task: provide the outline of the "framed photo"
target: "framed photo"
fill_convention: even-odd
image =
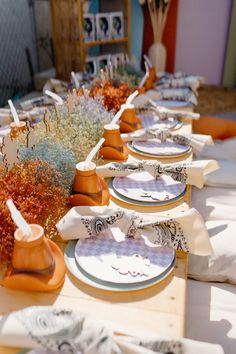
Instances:
[[[95,40],[95,24],[94,15],[92,14],[87,14],[89,13],[85,14],[84,13],[83,20],[83,29],[84,41],[86,42],[90,42]]]
[[[124,64],[124,61],[125,57],[124,53],[116,53],[112,55],[112,62],[115,67],[120,66],[118,65]]]
[[[98,72],[102,69],[103,69],[107,66],[109,59],[110,55],[100,55],[102,56],[98,56],[97,59],[97,66]]]
[[[96,34],[98,40],[107,40],[111,38],[110,33],[110,18],[109,13],[99,13],[97,14],[96,15]]]
[[[95,57],[87,57],[85,63],[85,72],[90,75],[95,76],[97,73],[97,61]]]
[[[110,27],[111,37],[112,39],[123,38],[124,36],[124,30],[123,13],[121,12],[111,12],[110,15]]]

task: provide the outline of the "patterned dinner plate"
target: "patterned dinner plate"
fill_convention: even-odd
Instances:
[[[163,142],[163,143],[156,139],[148,139],[150,140],[142,141],[134,141],[132,142],[132,146],[136,151],[140,153],[144,153],[148,155],[152,156],[177,157],[187,153],[192,149],[189,145],[181,145],[169,140],[170,141]]]
[[[118,193],[113,187],[113,179],[115,178],[109,178],[106,182],[109,189],[110,194],[116,201],[126,203],[133,206],[148,207],[158,207],[167,205],[182,199],[185,195],[187,191],[187,186],[184,192],[176,198],[169,200],[171,201],[166,201],[168,200],[162,202],[160,201],[156,201],[151,203],[147,201],[143,201],[143,202],[130,199]]]
[[[164,175],[157,179],[156,179],[151,175],[147,172],[140,172],[136,173],[132,173],[126,177],[118,177],[114,178],[112,184],[115,191],[120,195],[128,199],[140,202],[146,202],[150,204],[155,203],[168,204],[178,199],[184,195],[186,191],[186,184],[184,183],[173,180],[171,176]]]
[[[159,247],[153,244],[147,245],[143,238],[137,239],[129,238],[125,238],[124,241],[118,242],[110,235],[105,236],[101,236],[78,241],[75,250],[75,258],[79,266],[89,275],[105,282],[120,284],[135,284],[152,280],[160,275],[172,266],[175,256],[175,252],[172,248],[166,247]]]
[[[182,125],[183,123],[180,121],[174,118],[170,118],[162,120],[156,115],[152,113],[143,113],[138,115],[142,118],[142,122],[143,128],[151,128],[154,126],[159,129],[179,129]]]
[[[156,284],[157,284],[168,276],[173,271],[175,264],[176,256],[175,251],[173,255],[173,260],[169,267],[165,267],[159,276],[155,277],[151,280],[141,281],[143,282],[129,283],[123,283],[107,282],[93,276],[92,276],[85,271],[80,266],[77,262],[75,256],[75,250],[77,245],[77,241],[70,241],[66,247],[64,255],[65,263],[69,271],[79,280],[90,286],[100,289],[104,290],[120,292],[129,291],[133,291],[147,288]]]

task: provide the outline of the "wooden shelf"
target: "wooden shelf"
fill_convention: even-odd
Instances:
[[[84,71],[85,67],[86,57],[90,55],[89,50],[96,46],[99,49],[97,54],[103,54],[103,51],[113,53],[126,52],[130,57],[130,38],[131,16],[131,0],[114,1],[106,0],[98,0],[99,5],[98,12],[107,13],[118,11],[122,11],[124,18],[124,38],[111,39],[105,40],[96,40],[89,42],[84,42],[83,24],[84,4],[85,0],[50,0],[54,51],[55,51],[55,64],[58,78],[65,80],[69,80],[70,78],[71,71]],[[99,46],[107,46],[104,48],[99,48]]]
[[[84,46],[86,47],[90,47],[94,46],[110,44],[125,43],[129,42],[128,41],[128,38],[126,37],[122,38],[116,39],[103,40],[99,40],[88,42],[84,42]]]

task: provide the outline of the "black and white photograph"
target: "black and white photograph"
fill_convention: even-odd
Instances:
[[[123,38],[124,36],[124,30],[123,13],[121,12],[114,12],[110,13],[110,19],[111,37],[112,39]]]
[[[115,67],[116,67],[124,63],[124,59],[125,57],[124,53],[116,53],[112,55],[112,62]]]
[[[83,20],[83,31],[84,41],[87,42],[94,41],[95,39],[95,24],[94,15],[92,14],[87,14],[89,13],[85,14],[84,13]]]
[[[110,31],[110,18],[109,13],[98,13],[96,16],[96,35],[98,40],[107,40],[111,38]]]
[[[99,72],[100,70],[105,68],[107,66],[109,59],[110,56],[108,55],[101,55],[97,57],[97,68]]]
[[[86,59],[85,66],[85,72],[90,75],[96,75],[97,71],[97,63],[96,58],[91,57],[87,57]]]

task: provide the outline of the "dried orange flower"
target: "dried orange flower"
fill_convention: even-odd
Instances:
[[[46,228],[46,233],[53,234],[52,230],[47,228],[49,224],[52,229],[51,220],[57,221],[64,214],[67,209],[67,196],[64,190],[60,187],[58,183],[60,176],[47,162],[43,162],[39,160],[29,160],[29,161],[15,165],[9,172],[5,172],[4,167],[0,166],[0,262],[8,262],[11,260],[14,244],[14,232],[16,227],[11,218],[10,213],[6,205],[6,199],[11,198],[28,223],[37,223]],[[56,227],[54,222],[53,227]]]
[[[103,81],[95,81],[90,90],[90,96],[95,97],[95,96],[99,96],[103,97],[103,102],[105,107],[110,111],[110,110],[114,110],[115,112],[119,111],[122,104],[124,104],[129,95],[135,90],[131,88],[125,83],[117,80],[111,80],[104,83],[101,82]]]

